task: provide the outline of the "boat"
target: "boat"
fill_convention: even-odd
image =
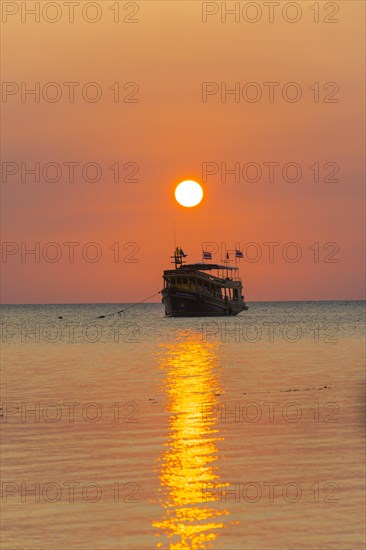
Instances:
[[[184,259],[187,255],[177,246],[172,257],[175,269],[164,270],[163,277],[164,285],[161,293],[166,315],[170,317],[231,316],[248,309],[244,299],[242,282],[239,276],[239,268],[228,265],[228,259],[225,265],[204,262],[191,264],[187,264]],[[211,254],[203,252],[203,259],[212,258]]]

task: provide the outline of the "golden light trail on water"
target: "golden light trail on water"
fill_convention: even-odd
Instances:
[[[217,539],[220,530],[225,527],[223,517],[230,513],[219,502],[219,494],[214,491],[209,491],[203,495],[202,487],[220,483],[217,461],[218,457],[217,443],[220,439],[217,424],[217,396],[220,392],[220,385],[215,345],[211,343],[203,343],[198,336],[191,333],[182,333],[179,341],[169,345],[164,344],[164,351],[160,366],[165,372],[164,388],[167,395],[167,410],[169,414],[169,432],[167,440],[167,449],[163,456],[160,471],[162,505],[165,510],[163,519],[152,523],[167,537],[170,550],[179,550],[188,549],[195,550],[207,548],[207,544]],[[159,542],[157,548],[168,548],[163,543]]]

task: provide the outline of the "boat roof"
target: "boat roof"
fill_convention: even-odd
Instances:
[[[237,270],[240,268],[226,265],[202,263],[196,263],[194,264],[186,264],[182,265],[179,269],[188,269],[193,270],[208,271],[220,269],[225,270]]]

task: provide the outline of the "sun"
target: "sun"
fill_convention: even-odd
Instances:
[[[192,207],[198,205],[202,201],[203,195],[203,190],[200,184],[194,181],[190,180],[186,180],[180,183],[179,183],[175,190],[175,197],[178,203],[185,207]]]

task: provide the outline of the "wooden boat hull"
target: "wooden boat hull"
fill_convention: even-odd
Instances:
[[[230,301],[226,302],[219,298],[198,293],[181,291],[175,288],[167,288],[162,290],[162,301],[165,307],[165,312],[167,316],[174,317],[196,317],[217,316],[238,315],[241,311],[249,309],[245,303],[240,301]]]

